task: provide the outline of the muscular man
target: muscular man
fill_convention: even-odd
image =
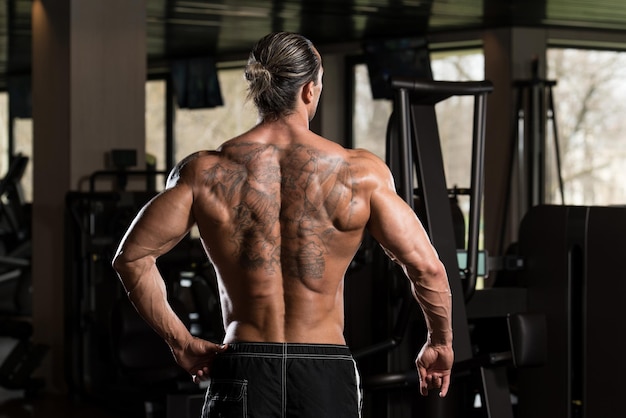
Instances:
[[[261,39],[252,50],[245,72],[250,96],[259,110],[260,122],[249,131],[224,143],[217,151],[198,151],[175,166],[164,190],[141,210],[120,244],[113,264],[137,312],[167,341],[178,364],[199,381],[211,378],[202,416],[237,416],[247,409],[247,416],[278,417],[360,417],[360,393],[358,373],[344,338],[343,290],[345,273],[367,230],[405,272],[411,283],[413,295],[423,309],[429,334],[416,360],[422,394],[437,388],[441,397],[447,394],[453,360],[451,320],[451,297],[445,270],[416,215],[396,193],[390,171],[382,161],[365,150],[348,150],[309,131],[309,123],[315,113],[322,89],[322,58],[309,40],[293,33],[273,33]],[[218,344],[193,337],[168,305],[164,283],[155,263],[157,258],[174,247],[197,224],[204,247],[217,273],[226,338]]]

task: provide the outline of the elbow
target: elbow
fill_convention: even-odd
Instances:
[[[114,257],[111,264],[113,269],[118,275],[122,281],[128,278],[140,275],[142,271],[144,271],[149,263],[149,260],[143,258],[137,259],[132,259],[128,257],[126,253],[122,251],[118,251]]]
[[[131,276],[130,272],[131,270],[129,264],[125,258],[122,254],[118,252],[114,257],[111,263],[113,269],[117,275],[117,277],[121,283],[127,293],[130,285],[129,281]]]
[[[146,258],[132,259],[128,257],[122,252],[118,252],[114,257],[111,264],[127,294],[130,298],[130,293],[134,291],[144,276],[149,272],[152,260]]]
[[[413,267],[407,266],[407,273],[412,282],[418,284],[425,285],[429,287],[437,283],[443,283],[447,286],[448,283],[446,270],[444,265],[438,258],[434,258],[427,261],[423,261]]]
[[[426,264],[423,271],[423,276],[434,280],[438,280],[445,279],[447,283],[447,275],[445,267],[443,263],[439,259],[435,259]]]
[[[119,274],[124,271],[127,267],[127,262],[124,258],[121,252],[117,252],[113,258],[111,265],[114,271],[115,271]]]

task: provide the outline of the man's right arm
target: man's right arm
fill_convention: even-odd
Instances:
[[[428,339],[416,361],[420,377],[422,394],[426,394],[428,389],[441,388],[440,396],[446,396],[453,359],[451,318],[452,320],[451,294],[445,269],[423,226],[412,209],[396,192],[391,174],[386,165],[380,160],[373,160],[372,169],[376,183],[370,198],[370,219],[368,223],[368,230],[391,258],[402,267],[410,281],[413,295],[422,309],[428,330]]]
[[[181,180],[180,173],[181,162],[170,175],[166,189],[143,207],[138,214],[122,239],[113,261],[113,265],[130,300],[140,315],[169,345],[178,364],[193,376],[194,381],[205,380],[210,372],[210,364],[215,354],[224,350],[225,346],[202,340],[193,336],[173,310],[168,301],[165,283],[157,266],[157,258],[168,252],[185,237],[195,222],[192,214],[193,192],[189,182]],[[183,161],[189,162],[192,158]]]

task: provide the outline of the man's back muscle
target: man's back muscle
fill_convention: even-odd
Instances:
[[[324,141],[315,146],[302,142],[277,144],[249,142],[238,140],[229,142],[217,153],[210,153],[200,158],[194,170],[202,185],[194,191],[194,215],[209,254],[218,271],[225,297],[222,301],[227,330],[231,322],[244,330],[236,330],[234,339],[255,338],[293,340],[302,338],[303,326],[311,333],[316,326],[333,335],[331,340],[337,343],[343,319],[341,300],[343,276],[358,246],[368,217],[367,208],[350,162],[349,153]],[[245,333],[246,321],[251,321],[255,332]],[[254,335],[262,329],[262,335]]]

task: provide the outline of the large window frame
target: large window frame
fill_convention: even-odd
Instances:
[[[561,31],[553,30],[547,32],[547,39],[546,48],[573,48],[583,50],[611,51],[626,52],[626,44],[617,36],[587,32]],[[174,133],[176,112],[172,97],[173,91],[166,73],[149,76],[149,80],[159,79],[166,82],[166,90],[164,99],[165,113],[165,120],[162,128],[165,132],[164,137],[165,159],[159,167],[169,171],[177,161],[176,160],[174,147],[176,140]],[[5,118],[0,118],[1,123],[9,128],[3,128],[6,144],[2,150],[0,170],[3,175],[6,171],[11,155],[25,148],[16,144],[16,119],[9,116],[7,103],[5,108],[7,113]],[[350,94],[347,98],[348,109],[345,124],[347,147],[354,147],[354,135],[351,116],[354,104]],[[358,57],[349,57],[346,66],[346,81],[352,82],[350,74],[352,66],[357,62],[364,62]],[[561,101],[560,87],[565,83],[557,81],[557,86],[554,91],[557,104]],[[238,63],[234,65],[230,64],[226,66],[218,64],[219,71],[223,68],[239,68],[243,71],[243,64]],[[554,168],[547,167],[549,181],[555,182]],[[553,193],[547,197],[548,202],[559,203],[559,197]],[[581,204],[586,203],[600,204],[596,201],[590,202],[582,200],[570,199],[569,203]],[[563,123],[559,123],[559,132],[561,139],[565,134]],[[437,52],[446,50],[446,46],[439,48],[435,42],[432,49]],[[464,37],[479,39],[481,35],[472,33]],[[32,187],[29,180],[25,178],[24,185],[27,190]],[[557,109],[557,116],[561,116],[567,112]],[[28,120],[19,120],[17,124],[28,124]],[[346,92],[352,91],[352,86],[346,84]],[[472,48],[480,41],[471,41]],[[622,202],[609,202],[609,204],[619,204]],[[546,188],[554,191],[554,187],[550,186]],[[31,169],[35,162],[30,162]],[[548,162],[552,157],[548,155]],[[462,36],[457,34],[456,38]],[[6,92],[1,93],[6,96]],[[30,141],[32,145],[32,137]]]
[[[443,156],[445,175],[448,189],[469,190],[471,178],[474,100],[473,96],[455,96],[437,104],[435,108]],[[350,99],[350,115],[359,118],[367,124],[360,132],[354,118],[349,122],[349,145],[353,148],[366,148],[385,160],[386,125],[393,109],[393,101],[384,99],[374,100],[367,90],[367,69],[363,57],[354,57],[350,62],[350,81],[352,88]],[[430,51],[433,79],[447,81],[484,81],[484,60],[481,45],[472,45],[464,48],[454,49],[434,49]],[[470,203],[468,195],[459,192],[457,199],[464,217],[468,219]],[[364,135],[373,131],[380,140],[372,145],[371,138],[366,143],[358,140],[357,135]],[[479,69],[469,73],[462,63],[463,57],[468,57]],[[378,123],[371,125],[375,117],[382,117],[384,124]],[[357,106],[357,101],[367,102],[371,108]],[[464,75],[461,71],[450,71],[455,64],[459,70],[466,70]],[[461,59],[461,64],[453,61]]]
[[[626,109],[623,99],[626,82],[626,44],[614,44],[610,47],[602,44],[580,46],[565,42],[551,41],[546,48],[547,79],[555,83],[552,89],[555,118],[551,118],[547,127],[545,180],[546,188],[545,197],[546,203],[592,206],[626,205],[626,186],[617,180],[626,165],[626,135],[626,121],[623,117]],[[559,161],[561,172],[557,171]]]

